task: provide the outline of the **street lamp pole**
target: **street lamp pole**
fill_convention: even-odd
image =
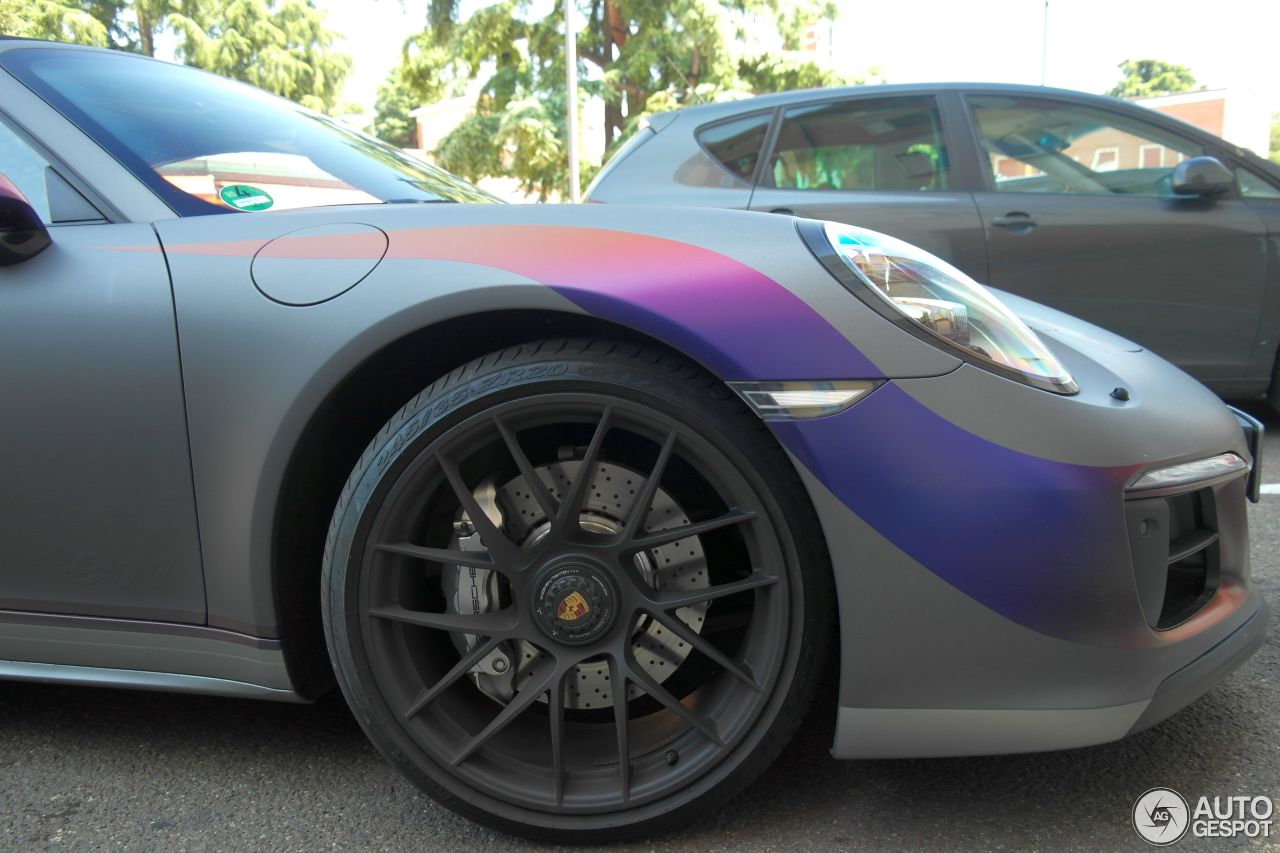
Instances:
[[[577,120],[577,84],[576,35],[573,23],[573,10],[574,0],[564,0],[566,76],[567,142],[569,177],[569,201],[576,204],[580,201],[579,178],[579,162]]]
[[[1044,0],[1044,5],[1042,31],[1042,50],[1041,73],[1040,85],[1045,87],[1047,76],[1047,38],[1048,28],[1049,0]]]

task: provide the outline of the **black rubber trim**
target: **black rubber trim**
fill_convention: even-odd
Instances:
[[[1265,433],[1265,428],[1262,422],[1245,412],[1232,406],[1227,407],[1234,414],[1243,431],[1249,452],[1252,458],[1252,463],[1248,481],[1246,485],[1246,495],[1251,502],[1256,503],[1260,502],[1262,479],[1262,446]]]
[[[826,237],[822,223],[816,220],[796,218],[795,222],[798,233],[816,259],[828,270],[837,281],[866,305],[909,334],[941,349],[965,362],[1001,376],[1041,390],[1065,396],[1077,395],[1080,387],[1072,380],[1067,386],[1044,381],[1030,375],[982,357],[944,337],[930,331],[895,308],[858,277],[839,256]]]
[[[1150,704],[1127,734],[1133,734],[1144,730],[1162,721],[1201,696],[1255,653],[1265,643],[1270,611],[1265,602],[1261,602],[1259,608],[1246,622],[1208,651],[1164,680],[1157,689]]]

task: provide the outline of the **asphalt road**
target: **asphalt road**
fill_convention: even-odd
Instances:
[[[478,827],[436,806],[389,768],[369,746],[337,694],[309,707],[209,698],[10,683],[0,685],[0,847],[10,849],[391,850],[536,849]],[[1152,730],[1115,744],[1058,753],[970,759],[840,762],[829,758],[830,720],[815,720],[777,765],[732,805],[679,835],[654,840],[635,849],[750,850],[780,849],[1147,850],[1130,825],[1131,804],[1148,788],[1166,785],[1190,797],[1244,795],[1280,796],[1280,629],[1273,623],[1268,643],[1250,662],[1198,702]],[[1254,577],[1275,611],[1280,614],[1280,493],[1251,508]],[[1268,415],[1267,480],[1280,483],[1280,421]],[[1175,849],[1218,849],[1245,845],[1280,850],[1280,841],[1196,841],[1187,836]]]

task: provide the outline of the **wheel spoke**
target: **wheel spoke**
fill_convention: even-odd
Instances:
[[[747,522],[757,517],[754,512],[735,509],[711,519],[657,531],[633,538],[630,543],[634,550],[650,549],[723,528]]]
[[[627,514],[624,524],[624,532],[627,537],[634,540],[643,533],[643,527],[665,469],[674,449],[678,433],[673,429],[665,439],[652,470],[642,486]]]
[[[478,551],[466,551],[454,549],[443,549],[420,546],[404,541],[386,542],[376,544],[375,549],[379,551],[411,557],[421,560],[450,565],[459,565],[477,568],[493,569],[493,561],[487,553]]]
[[[448,456],[438,452],[437,460],[467,516],[480,534],[481,540],[491,555],[493,563],[498,564],[518,559],[520,552],[518,546],[511,542],[502,531],[482,509],[471,490],[467,488],[462,478],[457,462]]]
[[[740,580],[692,590],[651,594],[647,595],[652,605],[664,611],[669,611],[734,595],[745,591],[769,586],[778,583],[778,577],[757,571]]]
[[[404,711],[403,718],[407,720],[415,716],[453,684],[477,665],[503,641],[495,638],[489,638],[479,642],[430,688],[423,691],[408,710]]]
[[[494,417],[494,423],[539,507],[548,519],[556,518],[559,511],[559,504],[549,491],[545,484],[535,471],[531,462],[519,444],[516,434],[499,418]]]
[[[510,611],[501,611],[494,613],[468,614],[442,613],[412,610],[393,605],[369,609],[368,614],[372,617],[421,627],[453,632],[460,632],[507,639],[511,636],[515,626],[515,619]]]
[[[628,678],[638,684],[644,692],[674,713],[718,746],[723,746],[724,742],[709,721],[702,719],[667,690],[639,666],[628,663]]]
[[[493,737],[505,728],[537,700],[546,689],[548,682],[556,675],[555,668],[548,668],[547,673],[520,690],[495,718],[487,724],[481,732],[470,739],[464,744],[460,752],[451,760],[454,766],[458,766]]]
[[[706,638],[690,628],[678,615],[670,614],[658,609],[647,610],[651,617],[690,646],[745,683],[754,691],[758,693],[762,692],[763,688],[742,664],[728,657]]]
[[[618,760],[620,776],[621,799],[624,803],[629,800],[631,784],[631,766],[630,762],[627,665],[610,655],[608,662],[612,691]]]
[[[567,675],[574,670],[570,669],[564,672],[557,672],[553,678],[548,691],[548,699],[549,719],[553,765],[555,802],[557,806],[563,805],[565,775],[564,764],[564,689]]]
[[[579,516],[590,486],[603,441],[610,428],[613,408],[606,406],[578,469],[578,473],[571,487],[560,504],[557,521],[562,530],[570,531],[579,525]]]

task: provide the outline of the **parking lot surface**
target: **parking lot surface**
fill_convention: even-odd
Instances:
[[[540,849],[459,819],[420,794],[376,755],[335,692],[314,705],[298,706],[214,698],[0,682],[0,845],[3,849],[440,850]],[[1149,849],[1129,824],[1133,803],[1147,788],[1168,786],[1188,797],[1248,795],[1280,797],[1280,631],[1274,621],[1266,645],[1252,660],[1192,706],[1151,730],[1115,744],[1057,753],[966,759],[842,762],[829,758],[832,714],[819,714],[773,768],[728,807],[684,832],[633,846],[637,849],[734,850],[894,849],[1077,850]],[[1280,493],[1250,508],[1254,578],[1275,612],[1280,613]],[[1280,484],[1280,422],[1259,405],[1249,409],[1268,420],[1264,480]],[[1186,837],[1172,849],[1218,850],[1241,846],[1280,850],[1280,839],[1200,840]]]

